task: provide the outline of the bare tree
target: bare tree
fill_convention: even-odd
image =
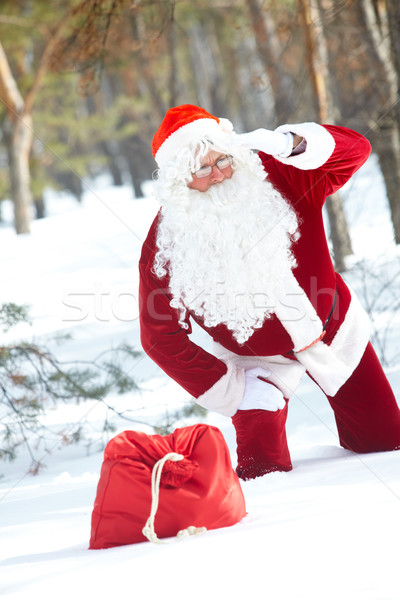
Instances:
[[[33,139],[32,113],[37,94],[44,80],[53,53],[63,34],[69,19],[61,18],[53,33],[49,34],[38,62],[31,87],[24,97],[18,87],[17,82],[12,73],[8,59],[2,45],[0,43],[0,101],[4,104],[7,116],[4,125],[4,135],[8,151],[12,199],[14,204],[15,226],[17,233],[28,233],[30,229],[32,198],[30,187],[30,177],[29,160]],[[70,10],[69,18],[75,14],[75,10]]]
[[[280,43],[277,35],[274,21],[269,11],[263,11],[261,0],[246,0],[253,28],[258,54],[268,77],[271,87],[272,95],[274,99],[276,120],[281,124],[287,122],[291,116],[295,111],[295,97],[293,81],[290,76],[284,68],[282,64]]]
[[[32,198],[30,187],[29,157],[32,145],[33,136],[32,123],[32,114],[26,110],[26,105],[13,76],[4,50],[0,42],[0,98],[6,110],[7,116],[3,128],[3,132],[8,154],[12,197],[14,204],[14,214],[15,226],[17,233],[28,233],[30,229]]]
[[[177,105],[178,85],[178,69],[176,41],[175,18],[175,0],[170,0],[170,4],[166,32],[167,43],[170,60],[170,76],[169,87],[170,97],[169,101],[171,107]]]
[[[68,54],[68,48],[72,47],[71,40],[76,41],[81,34],[84,43],[75,45],[71,60],[75,68],[74,57],[80,53],[80,60],[94,63],[98,62],[105,44],[111,18],[119,8],[119,1],[115,0],[110,4],[101,0],[81,0],[77,3],[71,3],[68,9],[62,14],[56,13],[51,27],[42,26],[38,23],[30,23],[42,30],[44,43],[35,48],[35,56],[32,85],[24,95],[18,85],[17,79],[12,72],[9,59],[2,45],[0,43],[0,100],[6,109],[6,118],[3,125],[4,136],[8,152],[12,199],[14,204],[15,223],[16,233],[29,233],[32,207],[32,196],[30,188],[30,172],[29,161],[34,135],[32,115],[38,92],[42,85],[46,75],[51,66],[56,66],[58,61],[66,63]],[[27,23],[22,19],[13,20],[14,25],[28,27]],[[0,22],[11,23],[6,17],[0,15]]]
[[[367,45],[367,51],[371,64],[377,64],[378,86],[376,90],[379,100],[379,107],[374,119],[370,123],[371,129],[374,135],[374,148],[379,156],[379,160],[386,187],[396,244],[400,244],[400,131],[399,98],[400,81],[398,69],[400,65],[399,42],[399,30],[400,10],[399,3],[391,0],[384,2],[378,2],[374,0],[360,0],[360,8]]]
[[[397,98],[400,98],[400,34],[399,36],[400,28],[400,3],[396,0],[385,0],[387,28],[389,32],[391,52],[392,62],[394,69],[395,78],[397,90]],[[398,121],[400,122],[400,105],[398,101],[396,104]]]
[[[336,115],[329,85],[330,77],[329,71],[328,50],[324,33],[320,8],[315,0],[298,0],[299,11],[303,26],[306,43],[306,60],[313,89],[317,115],[320,123],[334,123]],[[342,271],[346,270],[345,257],[352,254],[351,241],[342,202],[339,194],[335,193],[327,198],[325,206],[326,206],[330,227],[330,236],[332,243],[336,270]]]

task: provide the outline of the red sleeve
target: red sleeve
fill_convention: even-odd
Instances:
[[[142,262],[139,265],[140,278],[139,290],[140,327],[141,341],[144,350],[152,360],[158,364],[163,371],[196,398],[200,396],[212,387],[227,371],[227,365],[191,341],[186,330],[182,328],[178,321],[178,312],[169,305],[168,289],[163,288],[161,281],[151,273],[149,265]]]
[[[318,140],[313,139],[313,144],[308,145],[301,157],[303,164],[301,168],[296,168],[296,156],[286,159],[285,163],[261,152],[260,156],[273,184],[277,186],[283,193],[291,197],[299,199],[304,198],[316,207],[321,208],[325,201],[326,197],[339,190],[366,161],[371,151],[370,142],[360,134],[350,129],[338,126],[324,125],[323,128],[333,139],[332,147],[333,151],[324,163],[316,168],[312,168],[313,163],[318,160]],[[307,168],[307,154],[311,155],[310,162],[311,168]],[[321,139],[321,145],[325,142],[326,133]]]

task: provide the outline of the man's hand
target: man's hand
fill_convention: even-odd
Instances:
[[[270,375],[270,371],[260,368],[254,368],[245,372],[245,388],[243,398],[237,410],[245,410],[258,409],[272,411],[276,411],[285,407],[285,401],[282,393],[273,385],[264,380]]]
[[[294,150],[303,140],[304,138],[302,137],[297,134],[292,134],[293,136],[293,145],[292,149]]]
[[[268,154],[275,156],[288,157],[292,153],[293,149],[298,143],[294,143],[294,135],[291,133],[282,133],[261,128],[244,134],[238,134],[232,137],[230,144],[233,146],[238,145],[242,145],[250,149],[260,150]],[[296,136],[301,141],[302,137]]]

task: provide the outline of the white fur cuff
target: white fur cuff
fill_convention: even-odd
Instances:
[[[335,147],[335,141],[332,135],[322,126],[318,124],[310,122],[311,123],[293,124],[286,124],[277,128],[276,131],[283,133],[291,132],[300,136],[306,139],[307,145],[306,149],[303,153],[296,155],[287,157],[277,156],[275,158],[282,163],[290,165],[303,170],[310,170],[319,168],[329,159],[333,152]]]
[[[234,416],[243,397],[245,384],[244,368],[236,367],[232,362],[227,362],[227,373],[223,376],[206,392],[196,399],[196,402],[205,408],[229,417]]]

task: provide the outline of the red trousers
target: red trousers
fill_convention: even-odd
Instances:
[[[360,363],[348,380],[333,397],[326,396],[334,412],[341,446],[357,453],[362,453],[400,449],[400,411],[393,392],[372,346],[368,344]],[[254,478],[273,471],[290,471],[292,467],[285,430],[287,415],[288,403],[284,409],[273,412],[262,410],[239,411],[231,418],[236,431],[238,464],[236,473],[244,480]]]

